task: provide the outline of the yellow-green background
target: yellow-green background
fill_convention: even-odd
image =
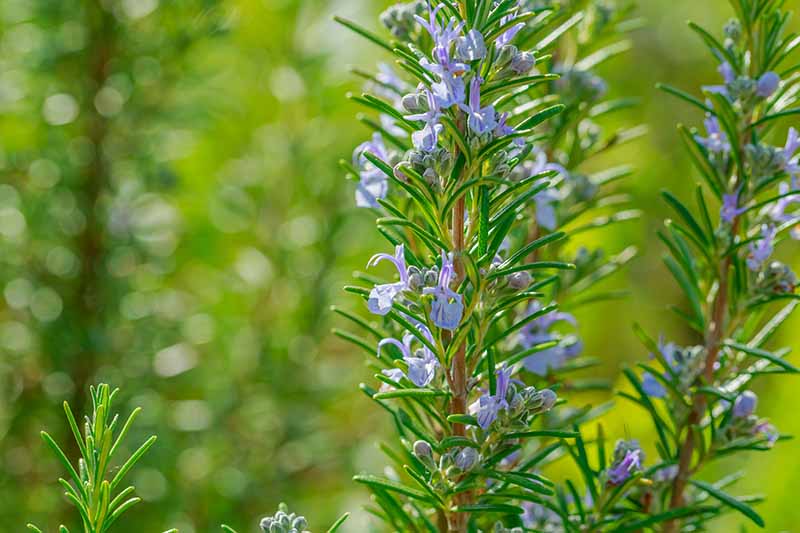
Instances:
[[[121,340],[104,351],[92,376],[123,388],[121,408],[145,407],[133,440],[157,432],[160,440],[132,477],[145,501],[119,524],[118,531],[155,532],[178,526],[184,533],[213,531],[223,521],[252,532],[256,519],[285,501],[308,517],[314,531],[321,531],[344,509],[355,514],[343,531],[369,531],[365,515],[358,509],[367,496],[349,477],[362,470],[380,471],[382,462],[375,443],[392,435],[384,416],[357,389],[358,382],[371,379],[363,357],[328,334],[336,321],[328,309],[330,304],[358,305],[339,289],[373,252],[386,247],[373,228],[370,213],[352,208],[352,184],[344,180],[337,163],[369,134],[353,117],[359,110],[344,95],[360,85],[347,71],[351,64],[371,69],[384,56],[331,21],[339,13],[372,27],[385,2],[358,0],[239,0],[222,3],[229,31],[187,50],[176,73],[193,72],[177,94],[164,95],[166,107],[183,106],[188,119],[174,132],[181,149],[168,160],[174,183],[158,190],[159,197],[174,207],[176,246],[169,256],[169,271],[141,291],[182,302],[168,318],[141,319],[129,308],[118,328]],[[631,333],[631,322],[640,320],[650,332],[685,340],[686,334],[665,307],[681,298],[660,260],[663,249],[653,235],[667,213],[658,196],[663,187],[687,197],[696,181],[675,133],[675,123],[700,124],[697,112],[653,89],[658,80],[691,90],[717,80],[712,59],[684,22],[691,19],[717,31],[732,12],[724,0],[641,0],[646,27],[635,33],[633,51],[602,68],[613,94],[640,97],[642,105],[618,119],[618,125],[645,123],[650,134],[614,153],[608,164],[630,163],[638,169],[630,184],[642,220],[591,235],[613,252],[633,242],[643,255],[613,283],[632,292],[629,300],[587,307],[579,316],[588,354],[602,358],[601,375],[617,380],[620,367],[647,355]],[[71,388],[70,366],[59,359],[59,343],[31,316],[0,301],[0,471],[0,531],[21,531],[29,520],[53,530],[67,508],[55,479],[63,473],[37,436],[43,426],[64,441],[66,434],[59,403],[78,394]],[[770,499],[760,507],[769,531],[796,531],[800,518],[800,455],[793,440],[767,454],[743,456],[719,466],[721,472],[744,467],[748,474],[736,493],[767,493]],[[39,150],[48,136],[29,126],[40,119],[42,101],[24,101],[0,106],[0,151]],[[760,410],[786,434],[800,431],[798,383],[790,376],[759,382]],[[607,423],[607,433],[650,440],[648,423],[633,406],[621,402]],[[194,367],[172,377],[157,369],[158,352],[177,345],[194,355]],[[6,70],[2,50],[14,49],[19,24],[37,24],[37,19],[1,23],[0,69]],[[0,181],[26,191],[28,176],[10,170],[6,160]],[[778,341],[797,347],[799,319],[786,324]],[[114,293],[104,301],[108,309],[137,303],[136,295]],[[21,345],[6,325],[11,321],[26,328],[32,338]],[[194,20],[189,8],[167,22],[180,26]],[[26,273],[6,265],[0,277],[4,283]],[[76,73],[42,72],[43,82]],[[729,532],[737,526],[719,521],[713,531]],[[25,0],[6,0],[0,9],[8,11]],[[146,25],[168,2],[137,24]],[[66,306],[59,320],[79,310]],[[172,129],[169,117],[156,127]],[[149,147],[155,154],[169,146]]]

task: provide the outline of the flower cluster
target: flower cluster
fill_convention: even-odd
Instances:
[[[273,516],[263,518],[260,522],[260,527],[264,533],[309,533],[305,530],[308,526],[307,520],[303,516],[299,516],[294,513],[290,513],[286,504],[281,503],[278,510]]]

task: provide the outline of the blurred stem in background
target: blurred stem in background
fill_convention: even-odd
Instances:
[[[78,310],[81,345],[78,353],[62,359],[70,365],[62,369],[67,375],[72,374],[73,394],[70,402],[80,412],[86,412],[86,392],[94,374],[98,360],[98,350],[107,345],[105,328],[102,317],[107,305],[103,279],[107,258],[105,232],[101,212],[101,196],[109,187],[110,168],[104,152],[109,127],[108,118],[100,114],[96,105],[86,105],[82,114],[82,127],[89,142],[89,159],[84,167],[80,193],[85,222],[82,232],[78,235],[76,245],[81,261],[80,271],[74,298],[74,308]],[[94,0],[84,4],[86,22],[87,44],[80,62],[85,65],[84,78],[78,85],[83,92],[76,97],[80,102],[95,102],[99,92],[105,85],[117,45],[115,36],[119,35],[114,16]],[[75,442],[70,442],[74,452]]]

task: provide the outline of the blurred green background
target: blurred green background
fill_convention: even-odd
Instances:
[[[374,28],[385,2],[358,0],[3,0],[0,4],[0,500],[0,530],[21,531],[29,520],[52,531],[70,513],[56,482],[61,470],[38,438],[43,427],[64,443],[68,433],[59,404],[65,399],[82,411],[88,384],[102,380],[122,388],[122,410],[145,407],[131,438],[131,447],[155,432],[160,440],[131,476],[145,502],[120,524],[119,531],[160,531],[176,526],[184,533],[215,531],[222,520],[247,532],[282,500],[308,517],[314,530],[322,530],[343,510],[355,511],[344,531],[367,532],[371,527],[359,507],[366,493],[349,481],[356,471],[382,469],[376,442],[391,435],[387,421],[357,389],[358,381],[370,379],[362,357],[328,334],[335,321],[328,308],[334,302],[355,306],[339,289],[376,249],[384,247],[367,212],[353,208],[353,192],[336,163],[369,134],[353,117],[358,110],[344,95],[360,85],[348,72],[348,65],[374,66],[381,54],[331,22],[335,12]],[[639,96],[641,107],[616,120],[625,125],[647,124],[649,135],[614,152],[608,164],[631,163],[638,169],[632,189],[644,218],[588,237],[615,252],[634,242],[644,254],[612,284],[632,290],[630,300],[587,307],[579,316],[588,354],[603,357],[602,375],[616,380],[620,366],[646,356],[630,330],[635,319],[653,333],[686,340],[686,333],[665,307],[679,296],[660,261],[661,248],[653,234],[667,214],[657,195],[663,187],[688,196],[696,182],[674,130],[675,122],[700,123],[697,113],[653,89],[657,80],[693,91],[717,79],[712,60],[684,24],[688,18],[717,30],[731,14],[725,0],[641,0],[647,27],[636,33],[633,51],[602,68],[613,94]],[[770,493],[762,509],[770,531],[792,531],[799,522],[800,455],[791,440],[771,453],[741,458],[719,470],[746,466],[750,474],[738,490]],[[761,410],[785,433],[800,432],[796,383],[786,377],[760,384]],[[650,439],[646,419],[622,402],[607,422],[609,434]],[[799,317],[784,328],[780,342],[797,346]],[[731,523],[718,522],[717,532],[732,531]]]

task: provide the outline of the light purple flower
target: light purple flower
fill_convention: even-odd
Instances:
[[[535,319],[522,328],[519,335],[519,342],[523,349],[529,349],[537,345],[556,340],[562,340],[559,335],[550,331],[553,326],[560,322],[566,322],[577,327],[577,322],[571,314],[554,310]],[[547,375],[550,370],[554,370],[562,367],[568,359],[575,357],[582,351],[582,343],[577,341],[570,344],[560,344],[534,354],[525,359],[524,364],[527,370],[541,376]],[[539,301],[533,301],[528,308],[528,315],[538,312],[542,307]]]
[[[779,195],[786,195],[776,201],[772,208],[768,210],[768,214],[773,221],[779,224],[789,223],[793,222],[794,226],[790,233],[792,239],[800,240],[800,217],[795,213],[786,213],[791,204],[800,202],[800,189],[794,179],[791,188],[788,183],[784,182],[779,185]],[[789,195],[790,192],[798,194]]]
[[[384,161],[388,160],[388,153],[380,133],[375,132],[370,141],[366,141],[358,146],[353,153],[353,165],[358,170],[360,179],[355,191],[356,206],[361,207],[370,207],[375,208],[379,207],[377,199],[385,198],[388,192],[388,177],[365,157],[363,153],[367,152]]]
[[[715,153],[727,154],[732,149],[726,135],[722,130],[718,119],[712,115],[708,115],[704,122],[707,133],[707,137],[702,137],[696,134],[695,139],[710,152]]]
[[[469,412],[477,418],[478,424],[482,429],[486,430],[496,419],[500,411],[509,407],[506,397],[511,380],[511,371],[504,366],[496,371],[496,390],[494,395],[485,392],[481,397],[470,405]]]
[[[442,124],[426,123],[423,129],[412,133],[412,144],[416,150],[424,152],[431,152],[438,146],[438,139],[443,129]]]
[[[480,454],[475,448],[469,447],[464,447],[455,455],[455,463],[458,468],[465,472],[472,470],[477,465],[480,460]]]
[[[549,187],[539,192],[534,195],[535,215],[537,224],[548,231],[552,231],[558,226],[557,219],[556,204],[561,199],[558,191]]]
[[[548,162],[546,152],[538,148],[534,150],[535,153],[535,157],[532,162],[533,164],[529,171],[531,176],[548,171],[555,171],[566,178],[567,174],[567,170],[561,165],[557,163]]]
[[[419,120],[428,123],[437,123],[441,115],[437,100],[432,91],[420,87],[418,90],[425,94],[427,105],[427,110],[423,112],[414,114],[405,115],[404,118],[408,120]]]
[[[741,208],[738,206],[739,198],[738,192],[735,193],[723,195],[723,204],[720,213],[722,220],[729,224],[733,223],[734,219],[746,211],[746,208]]]
[[[496,39],[495,43],[497,48],[500,48],[510,43],[517,33],[525,27],[525,23],[521,22],[516,24],[515,24],[508,29]],[[512,14],[501,17],[500,25],[504,25],[509,22],[515,19],[517,15]]]
[[[756,408],[758,399],[754,392],[747,390],[742,393],[735,399],[732,412],[734,417],[741,418],[747,417],[753,414]]]
[[[625,452],[621,460],[617,461],[608,469],[607,473],[609,482],[614,485],[620,485],[629,479],[634,472],[641,470],[641,450],[637,449],[632,449]]]
[[[451,17],[446,26],[442,26],[437,19],[436,15],[445,4],[441,4],[432,10],[429,8],[429,21],[416,14],[415,17],[422,27],[426,29],[434,42],[434,46],[431,55],[435,62],[444,70],[448,71],[453,74],[464,71],[469,69],[466,65],[453,62],[450,56],[450,50],[454,41],[460,36],[464,23],[458,23],[454,17]],[[423,67],[427,68],[433,65],[422,63]],[[440,70],[437,74],[442,75]]]
[[[383,253],[374,255],[367,264],[367,267],[372,267],[384,260],[390,261],[396,268],[400,277],[400,281],[392,283],[376,285],[370,292],[368,300],[368,308],[372,313],[380,315],[386,315],[391,311],[394,300],[405,291],[409,289],[409,280],[405,261],[404,250],[404,245],[401,244],[396,246],[394,256]]]
[[[516,132],[515,128],[507,124],[507,120],[509,115],[507,112],[503,112],[499,117],[494,132],[494,137],[502,137],[515,134]],[[520,148],[525,145],[525,141],[523,137],[514,137],[513,144]]]
[[[795,154],[800,148],[800,135],[797,129],[791,127],[788,132],[787,138],[783,152],[784,161],[785,161],[783,168],[785,172],[794,178],[800,175],[800,157],[793,160]]]
[[[462,319],[464,307],[461,295],[450,288],[450,284],[453,280],[455,273],[452,254],[448,254],[442,251],[442,263],[439,275],[437,286],[423,289],[423,294],[429,294],[434,296],[431,308],[430,318],[437,327],[451,331],[457,328]]]
[[[549,187],[537,193],[534,197],[536,223],[549,231],[553,231],[558,225],[556,206],[557,202],[561,200],[561,196],[557,188]],[[540,149],[536,149],[534,159],[531,161],[530,174],[532,176],[549,171],[557,171],[563,178],[568,176],[567,170],[563,166],[556,163],[548,162],[546,153]]]
[[[382,62],[378,64],[378,72],[375,77],[379,83],[374,83],[370,84],[370,89],[375,95],[383,97],[390,101],[397,107],[401,105],[402,96],[409,88],[407,83],[399,77],[397,73],[387,64]]]
[[[703,86],[702,89],[708,92],[722,94],[728,97],[728,90],[725,84],[729,84],[735,81],[736,77],[735,73],[731,65],[727,62],[723,62],[718,68],[718,72],[722,75],[725,85],[713,85]]]
[[[464,36],[457,39],[456,44],[456,57],[463,61],[473,61],[485,58],[487,52],[483,36],[478,30],[473,28]]]
[[[431,85],[431,89],[436,99],[436,105],[442,109],[446,109],[455,105],[459,105],[463,103],[465,99],[465,84],[462,77],[451,74],[445,71],[440,77],[440,81],[435,82]]]
[[[389,186],[386,178],[375,175],[371,175],[367,177],[363,176],[356,186],[355,197],[357,207],[370,208],[378,208],[380,205],[377,200],[385,198],[388,193]]]
[[[443,128],[438,122],[441,115],[439,108],[439,103],[431,90],[425,90],[428,108],[425,112],[404,116],[409,120],[421,120],[425,122],[423,129],[416,131],[412,133],[412,144],[416,150],[424,152],[431,152],[436,148],[439,136]]]
[[[471,81],[470,85],[469,106],[459,105],[468,115],[468,125],[471,131],[477,135],[482,135],[495,129],[497,125],[496,118],[496,113],[493,106],[489,105],[482,108],[480,102],[480,87],[482,80],[476,76]]]
[[[378,355],[380,355],[382,348],[387,345],[395,345],[400,351],[404,360],[408,366],[408,370],[407,375],[408,379],[418,387],[425,387],[429,385],[435,377],[436,371],[439,366],[438,360],[431,350],[424,345],[414,352],[411,345],[417,338],[409,332],[406,332],[403,337],[403,341],[401,342],[393,338],[387,338],[380,341],[378,345]],[[429,341],[434,342],[430,332],[425,326],[420,324],[417,327],[421,334],[425,336]],[[401,377],[406,376],[401,371],[399,375]],[[395,371],[393,375],[398,375]]]
[[[759,434],[763,436],[767,440],[770,445],[774,444],[778,439],[780,435],[777,429],[770,422],[764,421],[755,426],[755,434]]]
[[[747,265],[750,270],[755,272],[759,270],[772,254],[774,247],[774,240],[778,229],[772,225],[764,224],[761,228],[761,238],[753,242],[749,246],[749,254],[746,260]]]
[[[756,94],[760,97],[767,98],[773,94],[778,88],[781,80],[779,75],[772,71],[770,71],[763,74],[758,80]]]
[[[642,380],[642,387],[645,393],[654,398],[664,398],[667,392],[662,383],[654,376],[648,372],[644,372]],[[676,354],[679,348],[674,342],[665,343],[661,338],[658,344],[659,351],[672,370],[680,373],[680,362]],[[666,371],[663,375],[668,378],[668,374]]]
[[[390,379],[395,382],[399,382],[405,375],[401,369],[397,368],[391,368],[382,370],[382,374],[386,376]],[[384,382],[381,386],[380,392],[385,392],[393,389],[394,387]]]

